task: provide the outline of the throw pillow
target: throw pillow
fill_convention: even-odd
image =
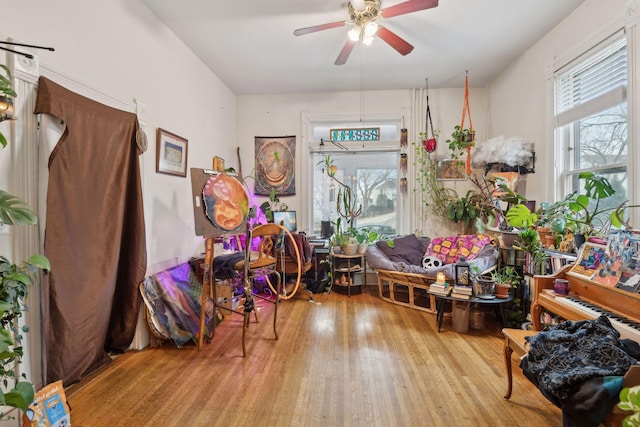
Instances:
[[[393,240],[393,248],[388,245],[386,241],[380,241],[376,243],[379,249],[383,251],[391,261],[398,262],[403,262],[415,265],[421,265],[423,254],[421,251],[420,243],[414,234],[410,234]]]

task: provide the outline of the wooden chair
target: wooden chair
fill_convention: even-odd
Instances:
[[[235,268],[244,272],[244,307],[243,314],[244,318],[242,339],[243,357],[246,356],[246,347],[245,343],[246,331],[250,324],[250,316],[253,311],[257,323],[259,322],[255,305],[253,286],[255,279],[260,277],[265,279],[269,285],[274,291],[276,296],[273,301],[275,305],[274,311],[273,324],[275,339],[278,340],[277,329],[277,316],[279,299],[277,296],[281,291],[282,283],[281,276],[276,267],[278,259],[274,254],[274,236],[281,235],[283,228],[276,224],[267,224],[259,225],[251,229],[247,223],[246,237],[246,241],[244,250],[245,256],[244,260],[236,264]],[[258,248],[257,252],[252,251],[252,242],[259,237]],[[271,282],[272,277],[275,278],[275,288]]]

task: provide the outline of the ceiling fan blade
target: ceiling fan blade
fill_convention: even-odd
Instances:
[[[345,64],[354,47],[356,43],[357,42],[350,39],[348,39],[339,54],[334,63],[334,65],[341,65]]]
[[[298,29],[294,31],[294,35],[298,36],[305,35],[311,33],[344,26],[348,23],[344,21],[338,21],[336,22],[330,23],[309,27]]]
[[[408,54],[415,48],[403,39],[393,32],[384,27],[380,26],[376,34],[383,40],[397,51],[403,56]]]
[[[391,6],[382,10],[381,13],[384,18],[390,18],[396,16],[414,12],[431,8],[438,6],[438,0],[410,0],[408,1]]]
[[[350,0],[350,2],[354,10],[360,11],[364,10],[366,6],[365,1],[366,0]]]

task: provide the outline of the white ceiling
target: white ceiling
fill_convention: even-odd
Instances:
[[[580,5],[585,0],[441,0],[436,8],[385,19],[384,25],[414,46],[414,51],[403,57],[380,39],[368,47],[356,46],[345,65],[337,66],[333,64],[347,38],[348,27],[341,27],[296,37],[292,34],[295,29],[348,19],[347,0],[179,0],[142,0],[203,62],[237,94],[328,92],[333,91],[401,89],[424,87],[428,78],[429,88],[464,87],[464,75],[468,69],[470,86],[485,87],[507,66]],[[404,0],[382,0],[382,9],[397,4]]]

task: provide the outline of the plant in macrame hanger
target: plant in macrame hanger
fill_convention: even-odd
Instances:
[[[426,100],[425,129],[422,142],[425,150],[429,153],[435,152],[437,147],[437,143],[436,134],[432,121],[429,102],[428,87],[428,78],[426,81],[426,93],[427,91]]]
[[[451,157],[454,159],[458,159],[462,157],[466,154],[465,166],[465,173],[469,176],[471,173],[471,149],[475,143],[475,132],[473,128],[470,111],[469,103],[468,70],[465,79],[465,86],[464,101],[462,113],[461,123],[459,126],[455,126],[454,131],[451,135],[451,139],[447,140],[449,147],[452,152]],[[469,128],[464,128],[467,115],[469,120]]]

